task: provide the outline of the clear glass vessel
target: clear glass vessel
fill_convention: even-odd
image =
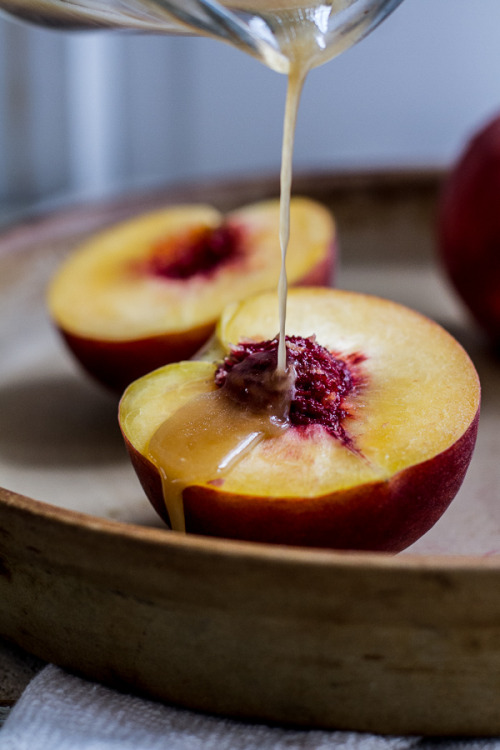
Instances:
[[[0,0],[0,10],[19,19],[51,27],[73,30],[101,28],[171,34],[191,34],[207,36],[227,42],[247,52],[278,72],[288,73],[290,65],[290,51],[293,47],[297,29],[307,28],[313,34],[317,52],[311,66],[321,64],[356,43],[373,29],[400,4],[402,0],[287,0],[156,0]]]

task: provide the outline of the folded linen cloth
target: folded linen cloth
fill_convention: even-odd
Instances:
[[[176,708],[112,690],[68,673],[50,664],[33,679],[10,714],[0,732],[0,750],[405,750],[430,748],[442,750],[500,750],[500,741],[492,740],[427,739],[415,737],[386,737],[350,732],[293,729],[235,721]]]

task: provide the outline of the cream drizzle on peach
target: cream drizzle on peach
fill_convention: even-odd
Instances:
[[[164,497],[172,527],[177,530],[185,531],[185,522],[182,493],[187,486],[198,483],[205,483],[226,473],[261,441],[275,438],[289,426],[289,421],[282,411],[282,399],[270,399],[268,408],[245,408],[233,401],[222,390],[201,395],[183,406],[161,425],[150,441],[148,455],[158,469],[162,479]],[[278,288],[279,328],[277,362],[275,376],[285,395],[285,401],[289,404],[292,398],[294,375],[293,370],[287,370],[286,327],[287,286],[286,258],[290,235],[290,207],[292,180],[293,147],[298,108],[303,85],[309,69],[315,64],[320,46],[314,25],[304,24],[298,19],[283,40],[283,48],[290,62],[283,131],[280,183],[280,219],[279,236],[281,255],[281,265]]]

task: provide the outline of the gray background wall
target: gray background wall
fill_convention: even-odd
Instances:
[[[228,46],[208,40],[100,33],[62,33],[29,27],[0,18],[0,212],[42,200],[100,196],[119,191],[201,177],[275,171],[279,166],[282,118],[286,79]],[[356,47],[309,75],[298,123],[295,168],[415,165],[445,165],[454,159],[470,132],[500,108],[500,3],[496,0],[406,0],[375,32]]]

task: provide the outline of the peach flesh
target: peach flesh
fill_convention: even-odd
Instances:
[[[307,316],[316,327],[320,344],[331,350],[341,350],[345,362],[363,352],[364,362],[357,363],[359,384],[347,397],[349,413],[342,424],[354,442],[355,451],[325,432],[323,427],[290,428],[283,436],[258,447],[221,483],[208,481],[185,487],[183,494],[186,529],[192,533],[261,542],[330,548],[398,552],[414,542],[438,520],[461,486],[473,452],[478,427],[480,388],[474,367],[460,345],[434,323],[398,305],[362,295],[330,290],[295,289],[289,293],[289,326],[304,337]],[[148,457],[147,444],[155,430],[183,398],[184,385],[197,382],[202,392],[213,389],[217,365],[207,361],[182,363],[163,368],[130,385],[120,403],[120,425],[135,470],[150,501],[164,521],[169,522],[159,473]],[[220,320],[210,357],[220,363],[228,355],[232,340],[253,338],[275,326],[274,312],[268,306],[274,295],[263,295],[233,307]]]
[[[191,358],[213,333],[218,318],[225,304],[264,289],[275,289],[279,275],[278,230],[278,201],[266,201],[238,209],[224,217],[214,209],[206,206],[179,206],[138,217],[93,237],[70,257],[53,280],[48,295],[49,311],[68,348],[87,372],[110,389],[120,392],[132,381],[161,365]],[[288,254],[289,283],[313,285],[331,283],[337,250],[335,223],[326,208],[308,199],[294,198],[291,207],[291,220],[294,236]]]

